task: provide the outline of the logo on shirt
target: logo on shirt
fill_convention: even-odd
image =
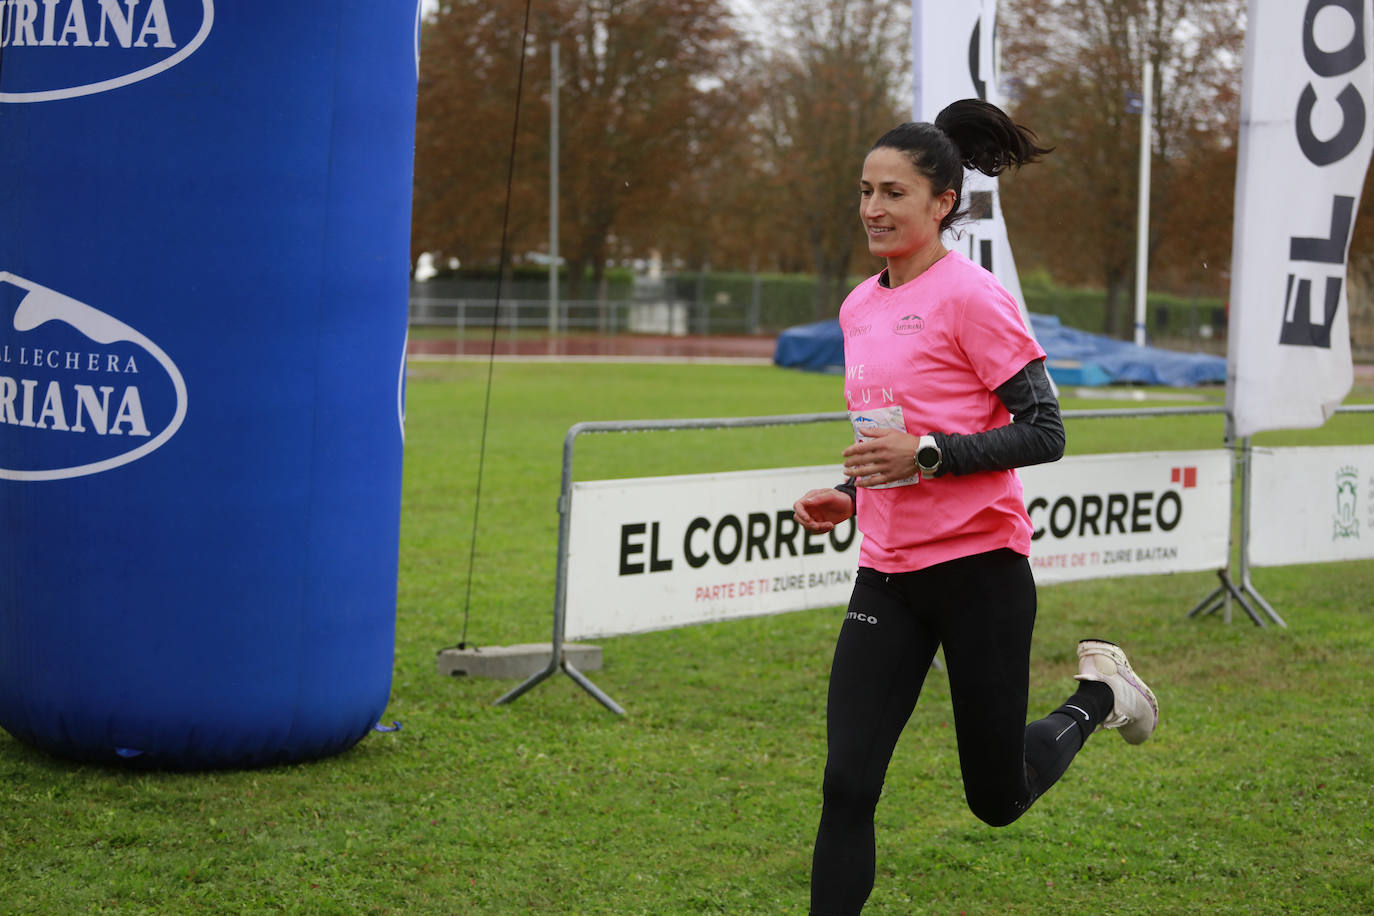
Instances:
[[[892,329],[894,334],[903,335],[909,335],[918,333],[922,331],[924,327],[924,322],[920,315],[911,314],[902,317],[897,320]]]

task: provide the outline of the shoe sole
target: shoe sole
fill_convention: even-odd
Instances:
[[[1137,741],[1130,740],[1123,730],[1122,736],[1128,743],[1137,744],[1143,743],[1157,727],[1159,717],[1157,700],[1152,690],[1135,673],[1122,649],[1115,644],[1104,640],[1081,640],[1079,646],[1079,658],[1084,657],[1083,647],[1089,647],[1111,658],[1122,677],[1146,699],[1150,707],[1153,719],[1149,732]]]

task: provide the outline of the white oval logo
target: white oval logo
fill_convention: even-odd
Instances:
[[[139,0],[40,0],[0,0],[0,48],[7,49],[10,60],[5,75],[11,91],[0,91],[0,103],[28,103],[74,98],[116,89],[153,77],[181,63],[202,45],[211,31],[214,17],[213,0],[200,0],[196,3],[174,0],[161,0],[149,0],[141,10]],[[40,79],[58,73],[73,83],[63,86],[22,85],[24,74],[30,69],[20,64],[19,54],[60,58],[60,66],[45,65],[36,70]],[[198,27],[191,12],[200,6]]]
[[[0,270],[0,302],[20,298],[12,319],[13,336],[2,326],[0,332],[0,432],[11,444],[0,453],[0,479],[33,481],[72,478],[103,472],[140,459],[164,445],[180,428],[187,413],[187,391],[183,376],[169,356],[149,338],[121,321],[86,304],[11,273]],[[165,380],[156,375],[147,357],[166,373]]]

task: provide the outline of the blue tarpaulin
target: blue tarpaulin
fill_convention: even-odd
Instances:
[[[1226,380],[1226,361],[1224,357],[1199,352],[1187,353],[1131,343],[1065,326],[1054,316],[1031,314],[1032,331],[1047,354],[1047,365],[1056,381],[1061,384],[1087,384],[1128,383],[1177,387],[1189,387],[1207,384],[1224,384]],[[1106,377],[1105,381],[1071,381],[1057,374],[1056,362],[1064,366],[1075,363],[1086,372],[1097,371]]]
[[[810,371],[840,373],[844,364],[843,341],[838,320],[834,319],[787,328],[778,336],[775,349],[774,362],[779,366]]]
[[[1059,385],[1092,386],[1121,383],[1184,387],[1226,382],[1226,362],[1223,357],[1202,353],[1187,353],[1134,344],[1062,325],[1057,316],[1031,314],[1032,331],[1047,354],[1046,365],[1055,381]],[[779,366],[824,372],[841,372],[843,368],[843,341],[837,319],[788,328],[778,336],[773,362]]]

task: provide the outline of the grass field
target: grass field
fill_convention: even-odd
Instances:
[[[0,733],[0,913],[804,914],[824,752],[823,701],[837,612],[825,609],[601,641],[606,666],[592,677],[630,712],[616,718],[562,676],[506,707],[489,704],[512,683],[437,676],[434,653],[461,638],[487,367],[484,363],[414,363],[410,380],[395,679],[388,718],[403,722],[401,733],[372,735],[347,754],[307,764],[250,771],[183,774],[83,767],[48,757]],[[934,672],[895,758],[878,816],[879,876],[867,914],[1345,914],[1374,912],[1374,739],[1371,735],[1374,562],[1255,570],[1255,583],[1289,623],[1288,630],[1184,615],[1217,581],[1210,573],[1091,582],[1042,588],[1032,671],[1032,709],[1049,710],[1070,689],[1074,644],[1081,635],[1111,635],[1124,643],[1161,698],[1162,726],[1150,743],[1131,748],[1113,734],[1095,736],[1063,781],[1014,826],[994,831],[977,822],[963,804],[946,683]],[[467,640],[482,646],[549,640],[561,447],[568,426],[579,420],[798,413],[841,409],[838,379],[764,367],[500,364],[495,369]],[[578,446],[579,479],[831,463],[848,436],[840,425],[722,432],[608,434]],[[1070,422],[1070,453],[1220,446],[1221,417]],[[1266,434],[1259,444],[1374,443],[1374,417],[1340,415],[1318,431]],[[1067,399],[1065,407],[1124,406]]]

